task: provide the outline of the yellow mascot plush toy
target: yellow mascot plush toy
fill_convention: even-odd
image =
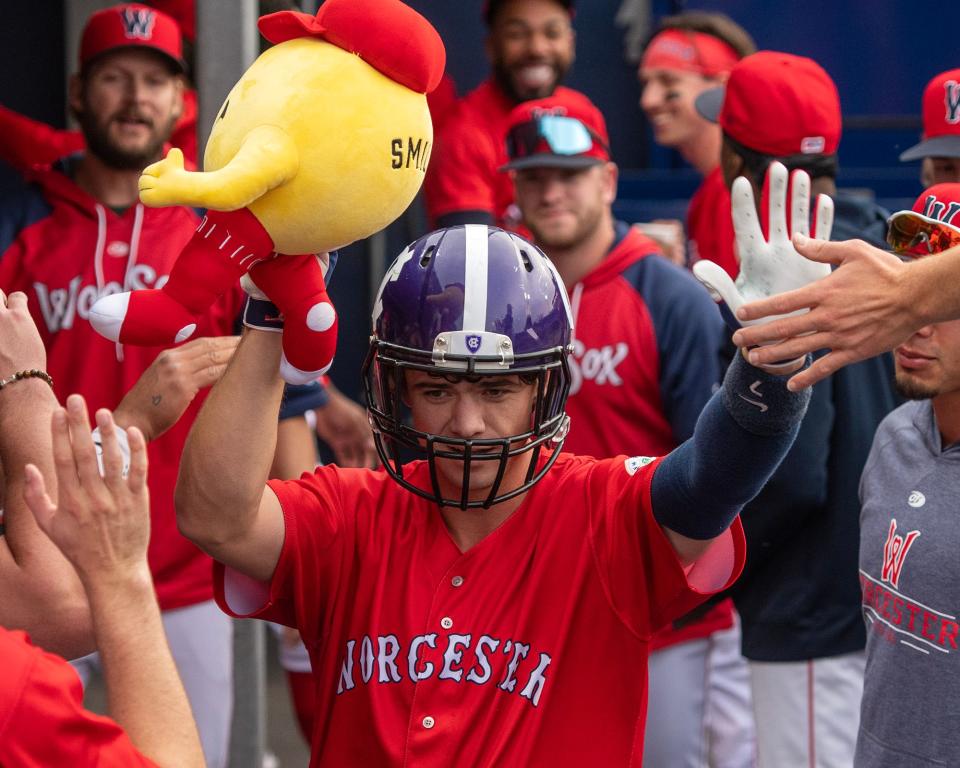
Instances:
[[[154,345],[185,341],[196,331],[196,317],[242,275],[250,293],[270,298],[283,315],[283,356],[280,373],[290,384],[310,382],[329,367],[335,350],[337,322],[324,282],[326,253],[381,230],[406,210],[422,183],[434,137],[425,95],[440,82],[445,64],[445,49],[435,29],[417,12],[397,0],[326,0],[315,16],[287,10],[260,18],[259,30],[274,45],[253,63],[229,93],[219,112],[206,147],[203,172],[184,171],[182,152],[173,148],[164,159],[145,169],[140,179],[141,201],[150,206],[188,205],[207,209],[207,214],[178,259],[163,288],[115,294],[100,299],[91,310],[90,320],[101,335],[123,343]]]

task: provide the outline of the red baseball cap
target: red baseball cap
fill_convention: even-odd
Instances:
[[[281,11],[261,17],[258,23],[259,31],[269,42],[277,44],[297,38],[310,37],[321,39],[357,55],[372,67],[393,80],[419,93],[429,93],[437,87],[444,73],[446,57],[444,44],[434,27],[420,14],[399,0],[326,0],[314,16],[296,11]]]
[[[937,253],[960,244],[960,183],[943,183],[927,189],[918,197],[911,211],[899,211],[889,217],[887,240],[897,254],[914,258]]]
[[[610,161],[609,139],[603,114],[584,96],[577,94],[573,96],[554,96],[520,103],[508,116],[506,138],[508,163],[501,167],[501,171],[539,167],[582,168]]]
[[[719,122],[725,133],[741,145],[757,152],[776,157],[787,157],[795,155],[830,155],[836,153],[841,135],[841,115],[838,91],[832,79],[821,66],[809,58],[773,51],[761,51],[744,58],[732,68],[726,86],[702,92],[695,102],[700,115],[713,122]]]
[[[484,0],[482,15],[487,26],[491,26],[494,18],[497,12],[504,3],[510,0]],[[574,14],[574,0],[553,0],[559,5],[569,12],[572,18]]]
[[[922,106],[923,114],[923,134],[921,142],[903,152],[899,158],[902,162],[929,157],[960,157],[960,69],[952,69],[938,75],[929,82],[924,90]]]
[[[98,11],[90,16],[82,34],[79,52],[79,65],[82,72],[96,59],[105,54],[116,50],[133,48],[152,50],[164,56],[179,73],[185,70],[182,51],[181,31],[174,19],[154,8],[139,4],[122,4]]]
[[[150,5],[172,17],[179,25],[183,38],[189,41],[196,41],[196,15],[195,0],[148,0]]]

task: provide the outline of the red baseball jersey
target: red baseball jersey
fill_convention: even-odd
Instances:
[[[49,768],[56,766],[75,768],[126,768],[132,766],[156,766],[137,750],[121,727],[108,718],[91,713],[83,708],[83,689],[76,671],[64,660],[32,645],[23,632],[12,632],[0,627],[0,656],[3,660],[3,672],[0,678],[0,765],[15,768]]]
[[[479,211],[489,213],[498,226],[514,230],[519,227],[521,216],[514,202],[513,184],[508,174],[498,169],[508,162],[506,151],[507,116],[515,105],[492,80],[488,80],[462,98],[447,116],[438,135],[424,184],[425,203],[430,220],[435,223],[439,217],[453,213]],[[588,99],[578,92],[561,86],[554,92],[568,101],[582,100],[585,109],[592,107]]]
[[[84,395],[91,413],[100,406],[114,409],[162,349],[128,346],[120,347],[100,336],[88,322],[89,310],[100,295],[121,290],[162,286],[180,251],[197,226],[198,218],[190,208],[149,208],[139,204],[119,214],[95,201],[61,172],[49,170],[32,177],[40,184],[17,201],[21,209],[9,206],[0,211],[0,240],[12,230],[15,239],[0,243],[0,290],[25,292],[47,352],[47,369],[53,378],[58,399],[62,402],[71,392]],[[201,392],[178,423],[148,446],[151,511],[151,537],[148,555],[161,608],[167,610],[213,599],[209,558],[178,532],[172,498],[183,446],[204,396]],[[239,286],[216,303],[198,323],[197,336],[230,334],[242,304]]]
[[[729,191],[724,182],[721,169],[718,167],[706,176],[690,201],[687,216],[688,258],[689,266],[702,259],[715,262],[730,274],[735,279],[739,273],[739,261],[735,252],[735,234],[732,221],[731,202]]]
[[[700,560],[684,570],[651,511],[650,482],[658,460],[620,457],[604,461],[564,454],[500,527],[465,553],[456,547],[435,505],[401,488],[386,473],[323,467],[297,481],[270,482],[282,505],[286,528],[283,549],[270,585],[253,581],[217,565],[218,602],[235,616],[253,616],[298,627],[309,650],[317,687],[317,713],[312,743],[312,766],[526,766],[638,765],[643,745],[648,649],[652,632],[733,581],[743,564],[743,533],[737,521]],[[403,473],[422,488],[429,484],[427,463],[414,462]]]

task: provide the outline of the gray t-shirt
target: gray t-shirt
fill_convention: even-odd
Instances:
[[[867,634],[865,682],[855,763],[856,767],[960,766],[960,652],[958,648],[960,605],[960,443],[943,449],[930,400],[906,403],[888,415],[879,427],[860,483],[861,508],[860,575]]]

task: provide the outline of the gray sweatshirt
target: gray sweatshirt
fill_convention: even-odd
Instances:
[[[878,429],[861,480],[860,576],[867,633],[865,682],[855,763],[858,768],[921,766],[960,766],[960,652],[958,646],[960,607],[960,443],[943,448],[930,400],[906,403],[887,416]]]

